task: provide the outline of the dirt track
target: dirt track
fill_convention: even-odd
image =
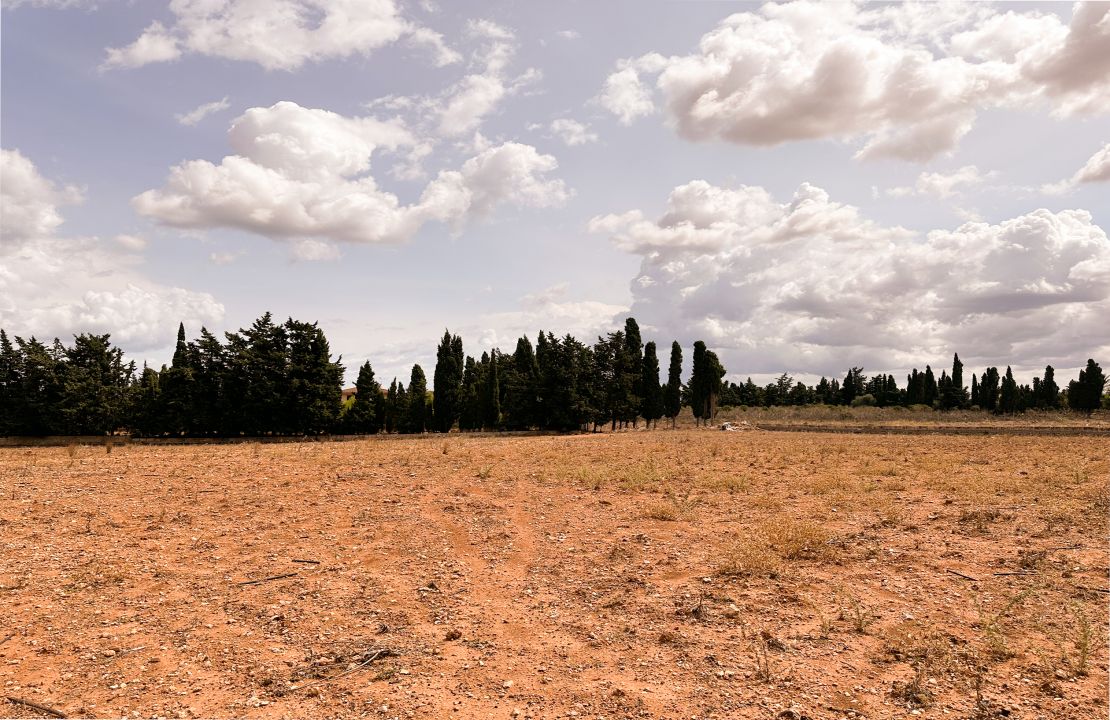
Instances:
[[[307,717],[661,717],[772,718],[791,707],[811,718],[970,717],[1068,718],[1106,716],[1107,706],[1106,598],[1109,443],[1101,438],[884,436],[750,432],[662,431],[592,436],[496,438],[443,437],[270,445],[9,449],[0,452],[0,674],[4,693],[79,715]],[[0,715],[35,716],[28,708],[8,703]]]

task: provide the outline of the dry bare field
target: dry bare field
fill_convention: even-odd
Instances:
[[[893,436],[677,430],[576,436],[383,438],[331,443],[0,449],[0,677],[3,693],[75,716],[483,718],[1087,718],[1107,715],[1107,528],[1110,445],[1103,437]],[[35,717],[43,712],[7,701],[0,715]]]

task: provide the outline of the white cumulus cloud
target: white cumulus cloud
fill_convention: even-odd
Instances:
[[[290,102],[280,102],[268,108],[252,108],[234,121],[228,135],[234,153],[217,164],[204,160],[191,160],[173,168],[164,187],[142,193],[133,199],[135,210],[164,224],[181,228],[231,227],[278,239],[379,243],[403,243],[429,221],[441,221],[458,230],[471,220],[485,216],[501,203],[535,207],[559,206],[569,195],[562,181],[545,177],[557,167],[555,159],[527,145],[506,143],[486,149],[463,163],[458,170],[444,170],[428,183],[417,202],[404,206],[395,195],[380,188],[369,173],[372,154],[379,148],[397,148],[418,143],[401,124],[369,118],[350,118],[324,110],[304,108]]]
[[[4,150],[0,152],[0,185],[3,189],[3,211],[0,217],[0,325],[13,335],[48,339],[83,332],[108,332],[127,349],[135,352],[163,346],[172,339],[172,329],[180,320],[195,325],[220,321],[225,309],[212,295],[150,282],[140,270],[141,258],[136,253],[146,245],[140,237],[119,234],[113,242],[87,237],[63,237],[55,234],[62,222],[57,204],[78,201],[73,188],[60,188],[40,174],[32,162],[16,151]]]
[[[1054,364],[1068,368],[1110,350],[1104,319],[1110,316],[1110,241],[1085,210],[1036,211],[999,223],[969,222],[953,230],[936,230],[922,237],[898,227],[886,227],[863,218],[856,208],[833,202],[823,190],[804,183],[789,202],[777,202],[761,187],[722,188],[698,180],[674,189],[660,218],[651,221],[639,210],[593,218],[590,230],[607,234],[620,247],[641,257],[641,269],[632,283],[632,314],[664,336],[711,341],[732,373],[797,372],[828,375],[867,361],[873,370],[906,368],[944,359],[957,350],[968,363]]]
[[[174,19],[169,26],[156,22],[147,27],[135,41],[122,47],[108,49],[103,69],[132,68],[156,62],[174,60],[186,54],[195,54],[256,63],[269,70],[294,70],[309,62],[368,54],[374,50],[407,39],[411,45],[430,48],[437,66],[458,62],[458,55],[444,44],[442,36],[405,18],[395,0],[171,0],[169,7]]]
[[[863,143],[858,158],[891,157],[918,163],[954,150],[982,109],[1018,106],[1048,106],[1059,116],[1110,112],[1110,3],[1079,3],[1068,28],[1055,15],[1032,11],[999,13],[990,6],[921,4],[874,6],[800,1],[785,4],[767,3],[758,10],[733,14],[701,38],[697,52],[665,58],[654,53],[621,61],[607,79],[597,100],[624,124],[657,111],[656,96],[661,96],[668,121],[683,138],[696,141],[717,140],[765,146],[800,140],[826,138]]]

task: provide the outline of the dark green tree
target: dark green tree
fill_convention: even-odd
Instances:
[[[640,414],[648,426],[657,425],[657,421],[665,413],[663,391],[659,381],[659,375],[660,369],[658,360],[656,343],[652,341],[645,344],[642,362],[642,375],[640,383],[641,401]]]
[[[691,407],[696,420],[700,424],[706,424],[715,416],[722,378],[726,372],[715,354],[707,349],[703,341],[696,341],[694,345],[692,365],[692,374],[689,387],[690,391]]]
[[[299,322],[289,318],[284,326],[282,334],[288,355],[283,364],[286,368],[287,387],[283,391],[285,406],[285,431],[300,434],[319,434],[330,431],[336,425],[341,407],[342,380],[344,371],[341,362],[332,360],[328,341],[316,323]],[[370,393],[366,400],[373,406],[374,396]]]
[[[998,406],[999,392],[999,385],[1000,377],[997,368],[992,366],[987,368],[980,378],[979,391],[980,408],[994,412]]]
[[[461,337],[452,335],[446,330],[437,349],[437,359],[433,380],[434,384],[433,427],[437,432],[449,432],[459,418],[464,365],[463,350]]]
[[[461,389],[459,399],[460,404],[458,421],[460,431],[470,431],[480,429],[481,425],[480,377],[479,368],[473,357],[467,355],[464,365]]]
[[[375,434],[379,432],[384,421],[381,385],[376,379],[370,362],[366,361],[360,368],[356,382],[356,392],[354,401],[344,414],[342,424],[345,432],[356,434]]]
[[[62,434],[87,435],[104,435],[121,428],[127,417],[129,390],[134,373],[134,366],[123,362],[123,351],[111,345],[109,335],[95,335],[84,334],[75,336],[74,347],[64,350],[65,361],[61,368],[63,392],[60,413]]]
[[[1001,382],[999,397],[995,412],[1007,414],[1013,414],[1017,412],[1019,408],[1019,391],[1018,386],[1013,376],[1011,368],[1008,366],[1004,377]]]
[[[176,343],[171,365],[160,373],[159,384],[161,392],[160,421],[153,423],[160,427],[160,433],[181,434],[191,430],[195,424],[196,409],[194,405],[196,397],[194,382],[193,358],[187,343],[183,322],[179,324]]]
[[[681,380],[682,366],[682,353],[680,345],[676,340],[672,344],[668,372],[668,378],[664,394],[664,415],[671,420],[672,429],[675,427],[677,417],[681,410],[682,384]]]
[[[1080,371],[1078,380],[1070,381],[1068,389],[1068,405],[1072,410],[1089,413],[1101,407],[1102,396],[1106,383],[1106,377],[1101,368],[1093,359],[1089,359],[1085,368]]]
[[[624,365],[623,371],[630,375],[631,390],[625,417],[621,418],[625,423],[630,422],[636,427],[637,417],[642,406],[644,392],[641,383],[644,376],[643,372],[643,344],[639,327],[637,321],[630,316],[625,323],[624,338],[625,342]]]
[[[1044,378],[1040,384],[1039,391],[1036,398],[1036,406],[1045,409],[1057,409],[1060,405],[1060,389],[1054,378],[1054,369],[1051,365],[1047,365],[1045,369]]]
[[[425,374],[420,365],[416,364],[412,369],[407,393],[409,402],[407,424],[407,433],[422,433],[426,431],[427,409],[427,387]]]

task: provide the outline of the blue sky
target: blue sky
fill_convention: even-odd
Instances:
[[[1110,354],[1110,245],[1103,230],[1110,221],[1110,18],[1106,4],[784,5],[718,2],[504,3],[334,2],[5,0],[2,21],[3,240],[0,244],[0,325],[12,333],[45,337],[108,331],[133,357],[166,362],[179,319],[190,333],[236,329],[265,311],[319,322],[350,368],[368,358],[386,381],[419,361],[429,367],[444,326],[462,335],[469,355],[543,329],[590,339],[635,313],[649,339],[709,342],[735,376],[842,374],[849,365],[899,372],[928,363],[946,365],[957,350],[970,368],[1009,363],[1029,374],[1049,362],[1062,369]]]

